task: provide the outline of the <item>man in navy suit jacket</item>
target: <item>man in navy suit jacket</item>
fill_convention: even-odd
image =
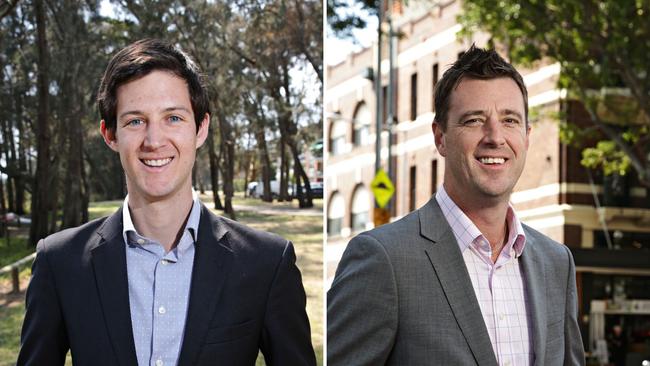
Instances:
[[[113,57],[103,77],[98,94],[98,103],[102,119],[100,129],[107,145],[119,154],[126,178],[128,195],[122,208],[112,215],[50,236],[40,241],[26,298],[26,314],[23,327],[18,365],[62,365],[69,349],[75,365],[253,365],[260,349],[269,365],[316,365],[310,338],[310,329],[305,310],[306,299],[292,244],[277,236],[255,230],[213,214],[200,202],[192,190],[191,173],[197,151],[209,134],[209,99],[198,69],[186,54],[167,43],[155,40],[143,40],[126,47]]]

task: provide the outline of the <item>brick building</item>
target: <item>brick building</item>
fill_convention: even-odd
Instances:
[[[519,68],[528,87],[532,129],[526,166],[510,200],[522,221],[570,247],[576,260],[583,335],[587,350],[594,349],[614,324],[622,324],[631,344],[629,354],[650,354],[650,256],[650,198],[647,191],[632,177],[624,178],[628,188],[613,195],[609,179],[596,172],[589,172],[580,165],[581,152],[561,143],[558,115],[580,124],[588,118],[579,103],[567,100],[566,92],[556,87],[561,68],[558,63],[543,62],[530,69]],[[437,154],[431,129],[434,114],[433,93],[435,84],[445,70],[473,43],[484,48],[490,37],[486,34],[475,34],[472,39],[460,38],[456,16],[461,10],[460,1],[450,1],[433,8],[405,8],[394,22],[402,36],[397,43],[397,105],[391,156],[395,168],[393,181],[396,189],[391,212],[394,220],[425,204],[442,182],[445,161]],[[348,241],[357,233],[372,228],[373,197],[369,187],[375,173],[375,103],[374,80],[381,80],[385,96],[388,79],[388,46],[383,46],[382,76],[378,78],[375,74],[377,46],[373,45],[347,57],[344,62],[327,68],[325,99],[325,181],[327,189],[325,208],[327,217],[326,268],[328,281],[333,277],[338,261]],[[382,165],[387,171],[388,153],[388,131],[382,131]]]

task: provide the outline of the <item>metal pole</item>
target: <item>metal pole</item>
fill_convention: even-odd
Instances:
[[[395,108],[396,102],[396,81],[395,58],[395,37],[392,20],[393,0],[388,0],[388,6],[387,19],[389,31],[389,73],[388,96],[388,116],[387,120],[388,138],[388,175],[394,186],[396,186],[393,161],[392,157],[393,133],[393,123],[395,120],[396,112]],[[392,197],[387,206],[390,213],[394,202],[394,201]]]
[[[381,65],[382,59],[382,28],[383,18],[384,0],[379,0],[378,23],[378,33],[377,56],[377,66],[374,80],[375,82],[376,104],[376,141],[375,152],[376,156],[375,165],[375,170],[376,174],[379,172],[382,166],[381,161],[381,151],[382,141],[381,136],[383,129],[384,118],[383,113],[383,97]],[[389,211],[385,208],[380,208],[376,200],[374,200],[373,221],[375,227],[381,226],[389,221]]]
[[[375,166],[375,173],[377,173],[381,167],[381,136],[383,121],[383,115],[382,80],[381,70],[382,52],[382,31],[383,11],[384,1],[380,0],[378,15],[378,32],[377,55],[377,63],[376,72],[374,77],[376,98],[376,144],[375,151],[376,155]],[[375,207],[378,207],[376,203],[375,201]]]

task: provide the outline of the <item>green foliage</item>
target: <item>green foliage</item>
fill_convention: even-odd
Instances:
[[[596,147],[586,148],[582,151],[582,157],[581,164],[586,167],[593,169],[601,168],[604,174],[607,175],[617,174],[623,176],[630,170],[630,159],[626,154],[619,150],[614,142],[606,140],[597,142]]]
[[[366,17],[362,16],[364,12],[369,16],[377,17],[379,4],[379,0],[358,0],[354,1],[342,0],[327,0],[327,17],[328,25],[337,37],[342,38],[352,38],[352,32],[356,29],[362,29],[367,27]],[[356,7],[362,11],[356,10],[353,8]]]
[[[648,127],[650,123],[650,79],[648,75],[648,64],[650,52],[650,2],[642,0],[524,0],[475,0],[462,2],[464,11],[457,19],[464,25],[463,35],[468,35],[478,30],[486,31],[492,35],[491,43],[503,46],[511,60],[516,63],[534,67],[541,61],[558,61],[562,69],[557,86],[567,90],[569,98],[579,100],[587,110],[592,124],[601,132],[596,138],[605,142],[585,150],[582,162],[589,167],[601,166],[608,173],[628,171],[633,165],[640,177],[647,177],[650,167],[645,156],[646,150],[643,145],[649,140]],[[561,141],[577,147],[584,143],[594,144],[593,129],[572,125],[576,121],[565,121],[561,126]]]

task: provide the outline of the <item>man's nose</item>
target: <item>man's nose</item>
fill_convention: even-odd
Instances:
[[[164,145],[164,132],[159,124],[154,122],[153,123],[149,122],[146,127],[146,133],[145,138],[143,143],[143,147],[154,150]]]
[[[483,127],[484,136],[483,141],[484,143],[497,146],[505,143],[505,140],[503,132],[503,126],[497,118],[493,117],[489,117]]]

